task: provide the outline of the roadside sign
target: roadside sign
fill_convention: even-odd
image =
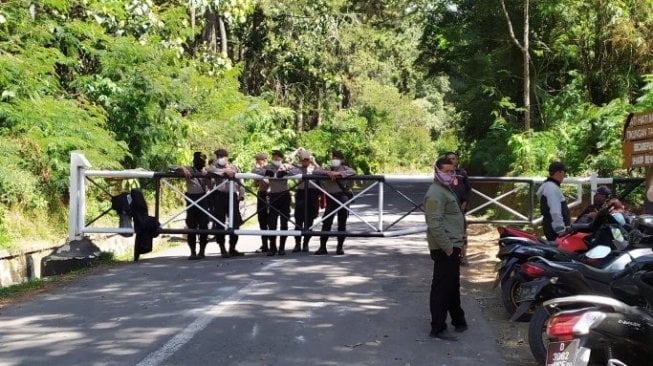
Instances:
[[[637,113],[632,113],[627,116],[625,122],[623,140],[623,150],[624,164],[626,168],[643,167],[653,166],[653,111],[649,112]]]

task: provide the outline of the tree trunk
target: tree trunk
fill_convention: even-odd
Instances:
[[[300,98],[299,98],[297,110],[296,121],[296,131],[300,132],[303,131],[304,125],[303,101],[303,100],[304,99]]]
[[[213,52],[217,52],[217,16],[213,10],[207,10],[205,15],[207,22],[202,37],[203,41],[207,42],[209,50]]]
[[[530,84],[530,67],[529,44],[529,8],[530,0],[524,0],[524,20],[523,43],[521,43],[516,38],[511,20],[505,4],[505,0],[500,0],[503,12],[506,19],[510,36],[522,53],[523,59],[523,79],[524,119],[524,131],[528,134],[530,133],[531,125]]]
[[[220,33],[221,49],[221,54],[223,57],[227,57],[228,45],[227,33],[224,21],[223,21],[222,17],[217,17],[219,28]]]

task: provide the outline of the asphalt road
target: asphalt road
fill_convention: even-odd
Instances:
[[[348,238],[344,256],[319,256],[289,253],[284,257],[269,257],[252,253],[237,259],[222,259],[217,254],[217,244],[211,243],[208,257],[201,261],[188,261],[186,245],[143,257],[142,261],[112,267],[78,279],[26,300],[0,309],[0,365],[307,365],[460,365],[483,364],[487,366],[505,364],[492,331],[482,317],[478,305],[471,296],[462,296],[470,329],[456,343],[429,338],[428,297],[432,267],[423,234],[392,238]],[[242,236],[238,249],[253,252],[259,245],[258,237]],[[335,253],[335,239],[330,239],[329,250]],[[422,224],[421,214],[410,220]],[[317,238],[312,240],[312,251],[317,247]]]

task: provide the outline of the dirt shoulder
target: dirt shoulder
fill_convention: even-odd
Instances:
[[[494,266],[497,261],[496,254],[498,250],[498,233],[495,226],[479,224],[477,225],[469,225],[468,232],[469,245],[468,250],[469,265],[462,268],[462,276],[463,296],[472,296],[479,305],[485,319],[495,332],[495,341],[501,348],[508,366],[536,366],[528,345],[528,323],[510,322],[508,314],[501,303],[499,287],[493,290],[492,286],[495,278]]]

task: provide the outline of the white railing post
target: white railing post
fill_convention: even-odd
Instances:
[[[81,239],[82,235],[82,229],[84,226],[84,218],[86,209],[85,204],[85,169],[91,167],[90,162],[86,159],[82,152],[78,151],[71,152],[70,169],[69,205],[69,241]]]
[[[593,204],[594,202],[594,197],[596,190],[598,186],[597,180],[598,176],[596,172],[592,171],[590,175],[590,203]]]

